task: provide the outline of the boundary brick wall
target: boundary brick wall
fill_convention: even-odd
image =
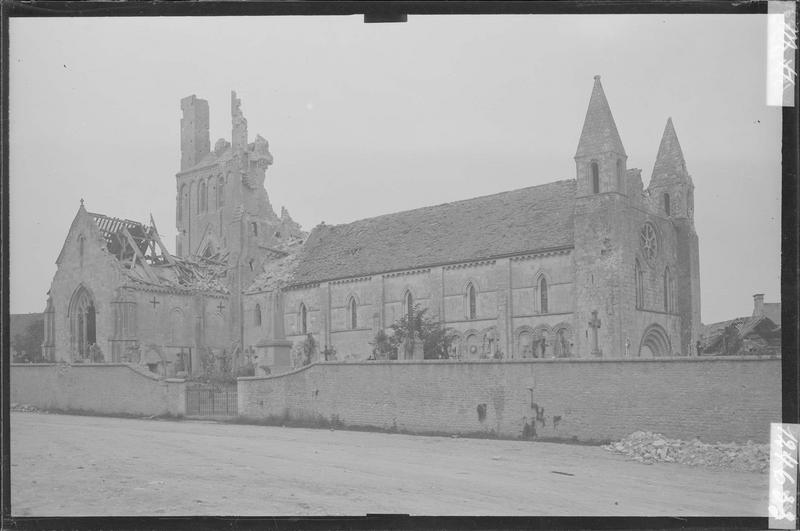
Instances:
[[[163,380],[129,364],[77,364],[71,365],[63,364],[12,364],[10,374],[10,402],[34,406],[38,408],[115,415],[138,415],[142,416],[163,415],[181,416],[185,414],[185,394],[186,384],[183,380],[171,379]]]
[[[638,430],[658,432],[672,438],[691,439],[697,437],[706,442],[768,442],[769,423],[781,421],[781,358],[732,357],[680,358],[610,360],[606,359],[550,359],[460,362],[447,361],[343,362],[316,363],[290,373],[268,377],[238,378],[239,415],[252,419],[279,423],[288,419],[313,422],[338,422],[351,427],[368,427],[414,433],[480,435],[519,438],[529,437],[596,442],[618,439]]]

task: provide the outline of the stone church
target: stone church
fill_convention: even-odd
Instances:
[[[373,338],[418,305],[457,334],[449,357],[462,360],[495,359],[683,356],[696,354],[693,346],[700,336],[699,250],[693,219],[693,185],[671,119],[667,121],[648,188],[644,188],[640,169],[627,168],[627,156],[600,81],[596,75],[575,157],[576,178],[332,226],[321,224],[306,234],[283,208],[279,217],[272,208],[264,185],[266,169],[274,162],[266,140],[258,135],[249,143],[246,122],[234,92],[231,99],[232,136],[210,145],[208,102],[191,95],[181,101],[181,167],[176,176],[176,252],[168,252],[155,226],[88,212],[81,203],[61,252],[47,301],[44,352],[48,359],[138,362],[166,375],[197,372],[203,355],[228,353],[234,365],[250,363],[273,372],[291,368],[291,354],[311,334],[317,345],[333,347],[339,360],[365,360],[371,356]]]

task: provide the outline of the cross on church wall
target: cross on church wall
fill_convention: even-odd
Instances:
[[[160,304],[160,302],[156,300],[155,295],[151,301],[148,301],[153,305],[153,309],[156,310],[156,305],[159,304]]]
[[[222,303],[221,301],[217,307],[217,308],[221,314],[222,311],[225,307]]]
[[[594,309],[591,313],[592,315],[592,319],[588,322],[589,326],[596,330],[597,329],[601,327],[601,321],[598,317],[598,311]]]

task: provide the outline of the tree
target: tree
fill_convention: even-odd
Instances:
[[[302,365],[305,366],[310,364],[317,350],[317,345],[313,335],[309,333],[305,339],[302,344],[302,352],[303,356],[302,361]]]
[[[723,329],[722,343],[723,349],[722,351],[724,355],[738,355],[742,348],[743,342],[739,334],[739,330],[736,323],[731,323]]]
[[[44,340],[44,319],[37,319],[29,324],[26,328],[24,333],[20,334],[15,334],[12,339],[11,344],[13,355],[13,361],[19,363],[38,363],[43,361],[41,350],[41,346]]]
[[[421,309],[417,303],[413,308],[410,316],[405,314],[396,322],[390,325],[390,335],[381,330],[377,333],[372,343],[373,349],[373,356],[377,359],[398,359],[400,350],[410,348],[410,339],[417,336],[423,345],[423,359],[448,359],[451,345],[455,338],[455,332],[451,329],[443,327],[441,323],[427,315],[427,309]]]

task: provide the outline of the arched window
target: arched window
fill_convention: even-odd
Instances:
[[[207,185],[206,181],[201,181],[200,188],[200,211],[205,212],[208,210],[208,192]]]
[[[636,304],[636,308],[643,308],[644,304],[643,283],[643,273],[638,258],[635,261],[635,282]]]
[[[185,214],[187,223],[189,224],[192,204],[193,185],[190,182],[187,188],[186,187],[186,192],[184,196],[185,206],[184,212]]]
[[[591,175],[592,189],[592,193],[596,194],[600,192],[600,185],[599,168],[598,163],[592,161],[591,166]]]
[[[307,319],[307,310],[305,304],[301,303],[300,308],[300,330],[303,335],[308,334]]]
[[[624,168],[622,159],[617,159],[617,189],[620,193],[624,193]]]
[[[668,267],[664,270],[663,285],[664,312],[672,312],[674,309],[674,304],[672,290],[672,280],[670,272]]]
[[[261,311],[260,304],[256,304],[254,311],[254,322],[255,326],[259,326],[259,328],[262,324],[262,315]]]
[[[356,329],[358,324],[357,321],[357,305],[354,297],[350,297],[348,304],[348,313],[349,329]]]
[[[186,186],[185,184],[181,186],[180,191],[178,196],[177,207],[177,217],[179,224],[183,222],[184,208],[184,198],[186,194]]]
[[[83,267],[84,261],[85,243],[85,239],[83,235],[80,235],[78,239],[79,247],[79,263],[81,268]]]
[[[69,310],[72,352],[75,358],[79,358],[84,359],[89,357],[89,347],[96,343],[96,330],[95,309],[92,297],[84,286],[80,286],[74,294],[70,303]]]
[[[201,202],[202,192],[201,194],[202,186],[203,182],[199,182],[197,187],[196,206],[195,211],[196,209],[196,214],[199,214],[201,210]]]
[[[474,286],[471,281],[468,285],[466,294],[467,300],[467,318],[471,320],[476,319],[477,312],[476,309],[476,291]]]
[[[671,214],[670,197],[668,193],[664,193],[663,195],[664,207],[665,212],[667,216],[670,216]]]
[[[221,175],[217,180],[216,197],[216,207],[221,208],[224,204],[224,179]]]
[[[254,221],[252,222],[251,223],[251,229],[253,236],[258,236],[258,223]]]
[[[412,293],[409,291],[407,291],[405,297],[404,303],[405,307],[405,312],[407,320],[409,324],[413,323],[414,315],[414,302]]]
[[[548,313],[548,288],[546,279],[543,275],[539,281],[540,309],[540,313],[544,314]]]

